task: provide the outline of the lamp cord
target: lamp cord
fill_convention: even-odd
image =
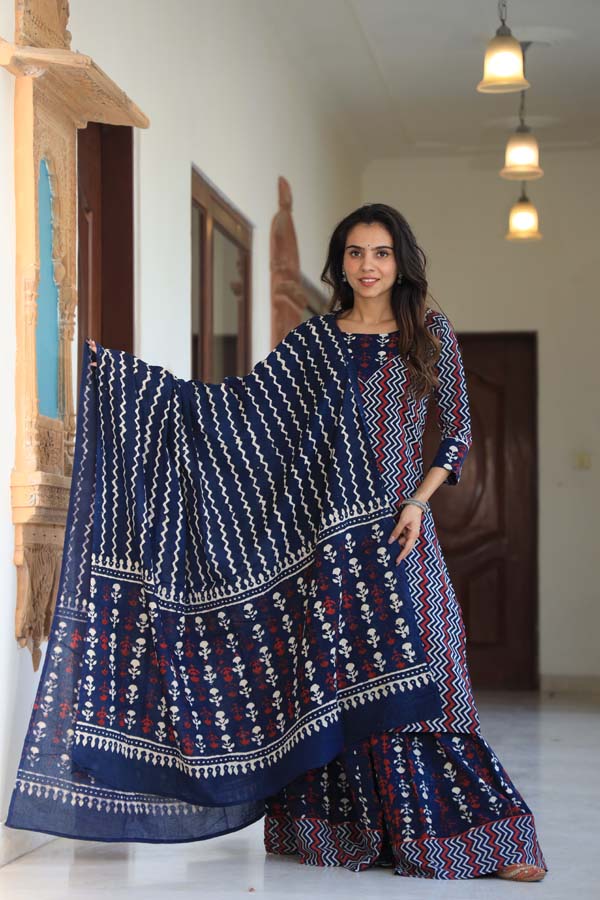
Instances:
[[[521,127],[525,125],[525,90],[522,90],[519,108],[519,114],[518,112]],[[522,51],[523,61],[523,76],[526,77],[526,52],[532,42],[530,41],[522,41],[520,43]]]

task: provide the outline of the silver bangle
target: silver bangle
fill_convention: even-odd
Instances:
[[[401,508],[406,505],[411,504],[418,506],[424,514],[429,508],[428,502],[421,501],[416,498],[410,498],[401,502],[400,507]]]

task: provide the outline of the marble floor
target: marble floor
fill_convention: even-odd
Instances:
[[[454,898],[461,900],[543,896],[545,900],[589,900],[600,897],[598,873],[594,868],[600,833],[600,755],[600,698],[561,694],[545,695],[480,692],[477,697],[483,732],[535,814],[540,842],[550,871],[543,882],[534,885],[509,883],[492,877],[471,880],[439,881],[394,876],[389,869],[376,868],[357,874],[344,869],[301,866],[295,857],[278,857],[264,854],[261,822],[239,832],[209,841],[178,845],[112,844],[55,840],[0,869],[0,896],[12,900],[94,900],[206,898],[212,900],[258,895],[275,900],[289,900],[293,898],[383,900],[390,898]]]

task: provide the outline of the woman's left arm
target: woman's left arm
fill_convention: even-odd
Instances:
[[[446,485],[456,485],[459,481],[463,465],[472,443],[470,412],[463,362],[457,339],[449,320],[440,312],[429,309],[426,321],[429,328],[440,339],[440,354],[436,367],[439,382],[434,392],[437,405],[437,416],[441,439],[439,446],[430,468],[439,467],[445,470],[447,474]]]
[[[472,443],[469,405],[462,357],[456,336],[446,316],[437,311],[429,310],[425,323],[440,340],[440,355],[436,366],[439,383],[434,393],[437,404],[437,415],[441,438],[435,457],[419,487],[411,496],[415,499],[426,502],[442,484],[455,485],[459,482],[463,464]],[[398,563],[407,556],[414,546],[420,532],[422,513],[421,509],[412,503],[403,507],[398,521],[387,542],[397,540],[403,549],[396,561]]]

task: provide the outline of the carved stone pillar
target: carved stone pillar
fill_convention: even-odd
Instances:
[[[77,298],[76,281],[77,225],[76,206],[76,130],[91,121],[147,128],[149,120],[88,56],[71,51],[68,27],[69,5],[65,0],[17,0],[15,38],[12,44],[0,37],[0,64],[15,76],[14,128],[16,219],[16,433],[15,464],[11,474],[11,496],[15,538],[14,562],[17,567],[16,634],[19,645],[29,647],[36,670],[41,656],[40,645],[47,637],[58,586],[71,481],[75,435],[75,419],[72,374],[72,349]],[[56,294],[57,339],[51,353],[56,393],[56,415],[40,414],[38,370],[48,371],[48,346],[38,326],[40,279],[40,195],[41,173],[47,173],[51,197],[51,288]]]

